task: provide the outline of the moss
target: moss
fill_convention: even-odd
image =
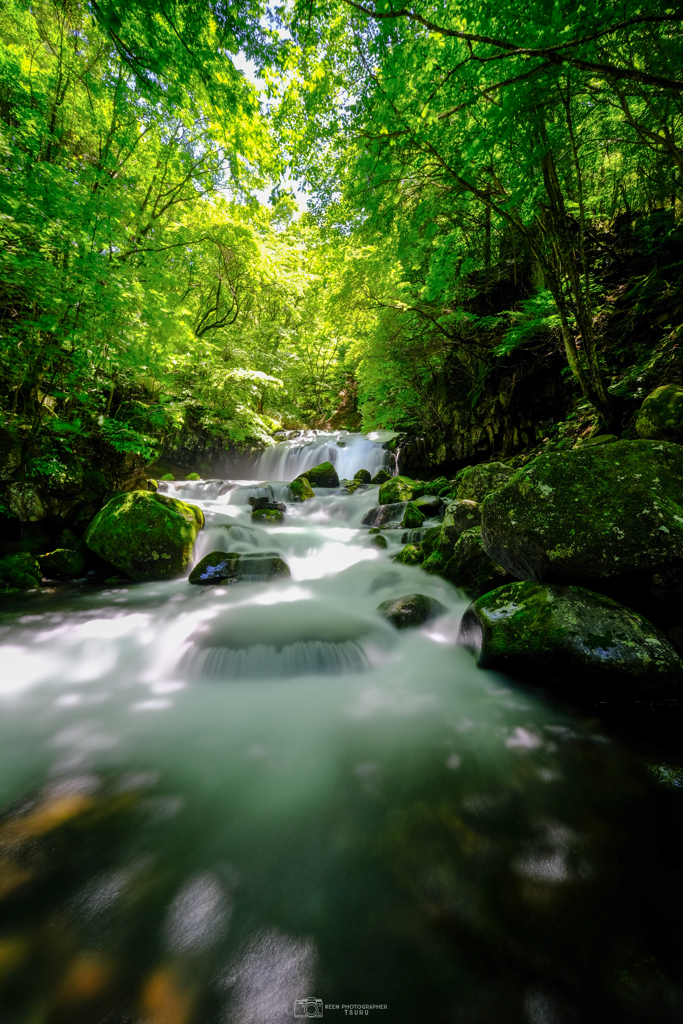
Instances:
[[[442,572],[443,576],[471,597],[478,597],[508,581],[509,577],[505,570],[491,559],[484,550],[480,527],[473,527],[463,532],[455,544],[452,557],[447,562]]]
[[[340,482],[335,468],[331,462],[327,461],[313,468],[306,470],[305,474],[300,474],[300,477],[305,477],[308,481],[311,487],[338,487]]]
[[[314,493],[307,478],[303,477],[298,477],[289,484],[289,488],[295,501],[303,502],[311,499],[315,497]]]
[[[284,514],[278,509],[267,508],[255,509],[251,514],[251,519],[253,523],[270,524],[276,524],[284,522]]]
[[[405,501],[409,501],[413,498],[420,497],[424,492],[424,485],[405,476],[395,476],[387,480],[381,485],[379,493],[379,502],[383,505]]]
[[[435,549],[441,536],[441,526],[436,526],[425,530],[421,542],[423,550],[428,557]]]
[[[407,504],[401,524],[402,527],[410,529],[416,529],[421,526],[425,519],[425,515],[412,503]]]
[[[175,480],[175,478],[173,474],[169,472],[160,477],[159,479],[166,481],[171,481]]]
[[[376,533],[371,539],[371,543],[379,548],[386,549],[388,545],[386,538],[379,533]]]
[[[57,548],[44,555],[37,557],[43,576],[50,578],[67,578],[77,576],[85,569],[85,558],[83,552],[67,548]]]
[[[638,413],[636,421],[636,430],[640,438],[649,439],[660,439],[677,442],[683,441],[683,388],[673,384],[668,384],[654,390],[645,399]]]
[[[442,574],[446,567],[448,559],[439,551],[435,551],[421,564],[424,571],[438,575]]]
[[[381,485],[392,478],[390,473],[389,473],[383,469],[380,469],[371,480],[371,484],[377,484]]]
[[[147,491],[132,491],[115,497],[95,516],[85,535],[85,541],[90,550],[135,580],[167,579],[184,573],[190,560],[197,534],[204,524],[203,512],[195,506],[164,495]]]
[[[23,551],[0,559],[0,590],[26,589],[39,587],[42,579],[42,572],[36,558],[30,554]]]
[[[358,481],[363,484],[369,484],[371,481],[371,476],[370,472],[365,469],[359,469],[354,475],[354,479]]]
[[[412,544],[408,544],[392,559],[398,563],[411,566],[421,564],[424,556],[420,545]]]
[[[461,472],[458,477],[457,498],[479,502],[488,494],[504,485],[513,476],[513,471],[507,466],[500,462],[490,462],[468,467]]]
[[[191,481],[196,481],[201,480],[201,478],[199,474],[195,472],[191,473],[189,473],[185,478],[186,480]]]

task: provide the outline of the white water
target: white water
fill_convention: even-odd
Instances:
[[[385,431],[374,432],[367,435],[350,433],[346,431],[330,432],[313,430],[299,433],[297,437],[280,443],[265,450],[258,460],[256,471],[259,478],[290,481],[300,474],[328,460],[335,466],[340,479],[351,479],[359,469],[367,469],[373,477],[381,468],[395,474],[395,461],[391,454],[382,448],[382,444],[396,436],[395,432]]]
[[[291,566],[291,579],[206,588],[177,581],[27,596],[2,617],[3,675],[0,687],[0,799],[24,816],[67,796],[101,800],[102,816],[51,847],[45,862],[27,869],[49,880],[27,903],[9,904],[0,940],[0,1005],[21,1023],[278,1024],[293,1020],[293,1001],[310,996],[329,1004],[387,1005],[362,1015],[386,1024],[592,1021],[593,962],[583,962],[584,929],[605,945],[613,942],[610,896],[596,918],[593,885],[606,872],[619,907],[632,898],[624,843],[605,852],[611,812],[636,792],[610,743],[589,734],[499,676],[479,671],[455,640],[466,602],[448,583],[414,568],[391,564],[403,531],[387,531],[389,551],[378,550],[359,522],[377,500],[377,487],[349,495],[321,488],[313,501],[288,505],[284,526],[252,526],[247,497],[266,494],[288,502],[286,479],[308,465],[310,451],[295,453],[280,481],[205,481],[168,484],[169,493],[202,506],[207,520],[196,546],[196,558],[210,551],[277,552]],[[376,613],[378,602],[417,591],[439,598],[448,612],[422,629],[397,632]],[[335,461],[341,476],[381,464],[380,443],[356,440]],[[11,899],[24,892],[9,868],[0,824],[0,906],[8,870]],[[92,958],[115,979],[97,998],[82,993],[98,986]],[[3,942],[26,952],[7,968]],[[325,1020],[349,1015],[326,1007]],[[315,460],[331,456],[318,446]]]

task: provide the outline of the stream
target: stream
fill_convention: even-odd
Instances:
[[[683,1017],[680,788],[658,786],[629,747],[500,675],[480,670],[455,640],[467,600],[441,578],[392,562],[404,531],[387,530],[388,549],[379,549],[360,520],[378,501],[378,489],[316,489],[315,499],[293,505],[286,481],[329,457],[342,477],[391,465],[380,436],[342,434],[297,437],[263,453],[257,479],[167,482],[166,493],[201,506],[207,520],[194,551],[276,552],[290,565],[291,578],[204,587],[178,581],[100,586],[82,580],[3,600],[0,610],[3,666],[0,701],[0,1024],[281,1024],[301,1018],[367,1018],[383,1024],[555,1024],[602,1021],[680,1024]],[[397,631],[376,612],[380,602],[417,592],[439,599],[447,613],[419,629]],[[288,504],[283,525],[252,526],[248,497],[265,495]]]

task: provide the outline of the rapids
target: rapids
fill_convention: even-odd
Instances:
[[[314,501],[291,505],[286,480],[333,455],[340,477],[388,464],[380,438],[318,436],[279,445],[263,455],[261,479],[167,483],[167,493],[200,505],[207,517],[194,556],[213,551],[276,552],[289,564],[292,578],[222,587],[194,587],[186,581],[94,587],[84,582],[3,600],[0,735],[0,1021],[23,1024],[281,1024],[302,1017],[366,1017],[384,1024],[567,1024],[586,1021],[671,1022],[681,1020],[680,858],[660,796],[637,759],[618,743],[501,676],[477,670],[455,640],[466,600],[443,580],[392,562],[403,531],[387,530],[388,550],[376,548],[360,520],[377,501],[376,485],[353,493],[318,488]],[[448,612],[422,629],[397,632],[376,613],[379,602],[417,591],[439,599]],[[288,503],[282,526],[252,526],[247,498],[264,494]]]

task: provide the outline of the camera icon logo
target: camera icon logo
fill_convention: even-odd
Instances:
[[[310,997],[302,999],[299,999],[294,1002],[294,1018],[323,1018],[323,1000]]]

